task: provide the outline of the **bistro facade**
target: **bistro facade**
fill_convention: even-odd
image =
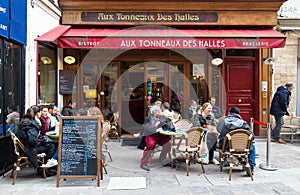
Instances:
[[[161,98],[171,104],[171,108],[178,111],[184,118],[191,99],[197,100],[199,104],[205,103],[211,96],[216,97],[217,103],[226,114],[231,106],[238,106],[241,110],[241,114],[248,123],[251,117],[263,122],[269,122],[270,88],[272,84],[270,66],[265,63],[271,56],[273,48],[281,48],[285,46],[285,36],[273,29],[277,24],[277,12],[284,1],[280,0],[249,1],[245,0],[221,1],[159,1],[105,1],[61,0],[59,3],[63,13],[61,25],[36,38],[39,43],[48,42],[57,44],[58,50],[57,60],[58,64],[57,94],[59,107],[64,106],[71,98],[77,101],[78,109],[98,105],[104,114],[109,110],[120,113],[119,124],[119,134],[137,133],[145,117],[148,105],[156,98]],[[43,103],[47,103],[47,84],[43,87],[38,83],[38,94],[44,94]],[[255,135],[265,135],[267,131],[255,126]]]

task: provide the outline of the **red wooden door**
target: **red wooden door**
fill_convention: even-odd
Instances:
[[[238,107],[241,111],[241,115],[244,120],[250,125],[250,118],[253,117],[257,120],[257,116],[258,105],[257,107],[258,98],[257,93],[258,95],[258,76],[255,64],[255,58],[229,58],[225,59],[223,76],[224,80],[225,88],[225,102],[226,110],[227,114],[231,107]]]

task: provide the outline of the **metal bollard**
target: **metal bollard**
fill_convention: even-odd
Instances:
[[[269,122],[267,125],[267,144],[266,159],[266,163],[261,163],[259,166],[260,168],[264,170],[273,171],[277,170],[277,168],[275,166],[271,165],[269,161],[270,160],[269,158],[270,152],[270,148],[271,132],[271,125]]]

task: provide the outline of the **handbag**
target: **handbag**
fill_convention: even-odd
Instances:
[[[202,163],[207,164],[208,164],[209,160],[208,158],[209,158],[208,154],[209,152],[207,144],[207,133],[204,133],[204,134],[201,140],[199,152],[199,156],[202,162]]]

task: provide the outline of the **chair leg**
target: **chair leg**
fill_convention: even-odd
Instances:
[[[293,144],[294,137],[293,133],[293,129],[291,129],[291,144]]]
[[[186,176],[189,176],[189,155],[186,151]]]
[[[15,170],[14,173],[13,177],[13,181],[12,185],[14,185],[15,184],[18,173],[18,170]]]
[[[231,181],[232,171],[232,164],[230,164],[229,177],[229,181]]]
[[[107,152],[109,156],[111,162],[113,162],[111,155],[108,149]]]
[[[219,153],[219,164],[220,162],[219,167],[220,165],[219,169],[220,167],[220,172],[222,172],[223,164],[223,159],[222,154]]]
[[[108,173],[106,168],[103,162],[102,161],[102,165],[104,172],[105,170],[105,174],[107,174]]]

